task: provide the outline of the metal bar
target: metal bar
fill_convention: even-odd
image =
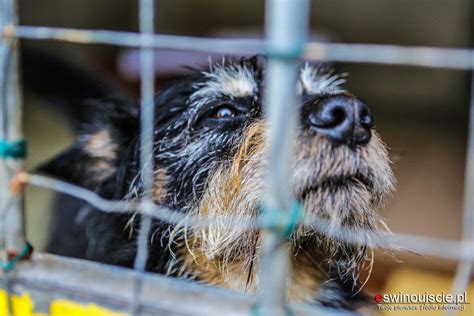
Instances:
[[[462,237],[464,241],[472,242],[461,248],[468,256],[474,254],[474,72],[471,72],[471,78],[469,118],[468,135],[466,159],[466,163],[464,191],[464,203],[463,226],[463,233]],[[467,260],[461,260],[458,265],[454,278],[452,286],[451,293],[456,294],[461,294],[468,288],[474,266],[474,262]],[[455,315],[457,311],[447,311],[445,315]]]
[[[132,47],[143,47],[186,50],[197,51],[211,51],[223,53],[259,53],[263,52],[264,44],[261,40],[238,39],[203,38],[184,36],[175,36],[159,34],[143,34],[131,32],[108,31],[102,30],[86,30],[48,27],[34,26],[19,26],[15,27],[9,26],[4,31],[8,36],[28,39],[41,40],[53,40],[64,41],[83,44],[105,44]]]
[[[52,302],[57,299],[80,303],[84,306],[92,303],[113,311],[126,312],[134,298],[132,292],[134,286],[135,274],[133,270],[94,262],[39,253],[35,253],[30,260],[19,263],[15,270],[11,271],[11,280],[13,292],[31,298],[35,313],[48,313]],[[167,277],[151,273],[146,273],[143,286],[140,315],[249,315],[253,305],[257,302],[258,297],[201,284],[191,281]],[[298,305],[291,306],[296,315],[355,315],[344,311],[336,312],[313,305]],[[1,271],[0,273],[0,289],[4,286]]]
[[[297,124],[297,112],[295,87],[297,78],[298,53],[302,53],[307,34],[309,4],[307,0],[267,0],[266,5],[266,34],[268,42],[268,50],[276,54],[269,57],[266,69],[266,77],[265,110],[268,120],[269,129],[268,134],[268,148],[267,155],[268,163],[265,201],[265,205],[272,209],[289,212],[292,205],[292,199],[287,181],[290,170],[290,161],[293,151],[294,136]],[[284,315],[287,302],[287,283],[290,262],[287,237],[269,229],[265,229],[262,233],[262,257],[260,267],[261,279],[260,283],[261,299],[259,308],[264,315]],[[292,56],[281,56],[289,52]]]
[[[15,26],[9,25],[2,31],[6,36],[38,40],[54,40],[85,44],[105,44],[132,47],[146,47],[222,53],[247,54],[265,53],[266,41],[255,39],[235,39],[203,38],[183,36],[174,36],[158,34],[142,36],[138,33],[97,30],[87,30],[34,26]],[[340,62],[398,65],[453,69],[474,69],[474,62],[472,58],[474,50],[466,48],[445,48],[373,44],[318,43],[312,42],[305,45],[303,58],[310,60],[320,60]]]
[[[458,69],[474,69],[474,64],[473,58],[474,50],[467,48],[443,48],[416,46],[384,45],[380,44],[356,44],[334,43],[308,43],[305,48],[304,58],[311,60],[321,60],[339,62],[377,64],[413,66],[435,68]]]
[[[152,222],[152,218],[145,215],[147,210],[154,208],[153,196],[154,184],[154,163],[153,154],[154,122],[154,62],[153,49],[148,47],[142,47],[140,51],[140,67],[141,101],[140,113],[141,121],[140,148],[140,160],[141,178],[143,185],[143,213],[140,217],[140,226],[137,241],[137,252],[135,260],[134,267],[137,273],[134,286],[134,299],[131,306],[132,311],[132,315],[138,315],[140,306],[140,302],[143,283],[143,274],[146,268],[149,250],[149,240]],[[145,35],[145,42],[154,31],[154,0],[139,0],[139,12],[140,32],[142,36]]]
[[[0,106],[2,119],[0,120],[1,140],[5,142],[17,141],[23,139],[21,119],[22,111],[22,105],[19,86],[18,55],[18,41],[15,39],[1,37],[0,42]],[[21,195],[17,198],[12,200],[11,205],[6,207],[10,195],[9,184],[12,177],[18,172],[23,169],[23,158],[0,157],[0,210],[2,213],[2,219],[5,230],[1,232],[5,239],[4,247],[8,249],[14,249],[18,250],[24,246],[24,229],[23,200]],[[17,20],[15,0],[1,0],[0,5],[0,10],[1,16],[0,27],[16,24]]]
[[[13,38],[7,38],[2,36],[0,39],[0,107],[1,111],[0,130],[0,140],[6,149],[10,143],[19,141],[23,139],[21,119],[22,111],[22,104],[19,90],[18,51],[18,40]],[[18,252],[24,246],[25,242],[23,199],[23,195],[19,194],[10,200],[11,192],[9,186],[11,180],[14,175],[23,169],[23,158],[9,157],[4,151],[4,156],[0,158],[0,235],[0,248],[2,260],[5,265],[9,259],[8,252],[13,250]],[[0,0],[0,27],[3,29],[5,25],[16,25],[17,21],[17,9],[15,0]],[[6,296],[6,303],[8,315],[12,313],[11,300],[8,292]],[[5,288],[9,290],[11,287],[10,276],[7,272],[4,277]]]
[[[470,91],[469,114],[466,157],[464,185],[463,236],[462,234],[463,241],[473,242],[473,244],[460,249],[466,254],[474,254],[474,73],[471,69],[470,78]],[[473,274],[474,262],[462,258],[459,262],[456,270],[451,288],[451,293],[458,294],[465,292],[468,287]],[[471,48],[474,48],[474,5],[471,0],[468,6],[471,13],[470,38]],[[447,311],[445,315],[455,315],[457,311]]]

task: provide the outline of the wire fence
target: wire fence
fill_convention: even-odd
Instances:
[[[474,50],[425,47],[407,47],[403,46],[306,42],[309,0],[267,0],[266,13],[266,39],[259,40],[199,38],[182,36],[171,36],[154,33],[154,0],[139,0],[140,33],[96,30],[87,30],[17,25],[16,0],[1,0],[0,15],[1,36],[0,55],[0,90],[2,115],[0,157],[0,205],[2,229],[1,243],[2,249],[21,249],[25,245],[22,202],[22,187],[27,184],[46,188],[85,200],[99,210],[106,212],[132,212],[142,215],[137,243],[137,252],[134,268],[136,273],[130,314],[137,315],[140,310],[140,297],[148,251],[148,238],[152,219],[175,223],[186,221],[188,225],[204,226],[212,224],[216,219],[199,217],[193,218],[154,204],[150,195],[137,202],[112,201],[104,199],[93,192],[77,186],[44,176],[24,173],[22,160],[25,149],[21,131],[21,100],[18,73],[18,40],[23,39],[64,41],[85,44],[107,44],[140,48],[141,114],[140,150],[141,171],[145,192],[153,192],[153,120],[155,108],[153,100],[154,94],[153,49],[160,48],[241,54],[267,54],[269,58],[267,75],[267,91],[266,98],[269,110],[269,176],[267,180],[266,202],[274,208],[290,211],[291,199],[285,178],[291,155],[291,143],[296,124],[296,96],[293,88],[296,82],[296,64],[299,58],[307,59],[357,63],[371,63],[470,70],[474,70]],[[474,98],[471,90],[468,144],[466,164],[463,241],[459,241],[396,233],[388,235],[371,231],[364,232],[369,247],[403,249],[431,256],[459,261],[452,291],[457,294],[465,291],[471,278],[474,258]],[[262,314],[273,315],[285,313],[285,282],[289,256],[286,249],[284,238],[272,232],[262,220],[253,224],[242,224],[242,229],[264,229],[262,268],[262,296],[259,304]],[[304,217],[304,223],[323,234],[331,234],[324,218]],[[356,233],[348,228],[332,237],[348,243],[359,242],[360,230]],[[4,254],[3,263],[10,259]],[[277,149],[281,154],[271,154]]]

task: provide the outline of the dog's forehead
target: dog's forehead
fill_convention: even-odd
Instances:
[[[261,94],[260,89],[262,88],[261,79],[264,69],[264,65],[259,65],[242,62],[216,65],[210,65],[208,70],[200,71],[205,80],[194,85],[196,90],[191,96],[191,101],[198,99],[205,98],[209,99],[220,97],[238,98],[247,97],[258,99]],[[315,64],[305,63],[298,68],[299,77],[296,86],[297,95],[310,94],[327,94],[340,93],[346,91],[341,87],[346,81],[347,73],[337,74],[330,68],[322,64]]]
[[[205,98],[219,97],[223,96],[232,98],[247,97],[252,97],[257,95],[258,93],[259,86],[256,74],[256,69],[252,69],[244,64],[233,63],[226,65],[211,65],[209,70],[200,72],[206,79],[202,82],[194,84],[196,91],[190,98],[193,99],[207,97]]]

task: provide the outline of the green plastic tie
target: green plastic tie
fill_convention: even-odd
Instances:
[[[301,43],[301,44],[286,48],[282,48],[270,47],[266,49],[265,53],[268,57],[272,58],[281,59],[296,59],[300,58],[303,54],[304,50],[304,42]]]
[[[260,219],[262,226],[270,230],[278,233],[286,237],[290,236],[293,231],[298,223],[302,215],[302,206],[298,201],[294,201],[292,206],[289,211],[278,209],[271,207],[263,203],[261,207],[261,212]]]
[[[25,244],[18,254],[17,256],[7,262],[4,262],[0,260],[1,267],[3,271],[7,272],[11,270],[15,267],[17,263],[23,259],[31,252],[33,248],[32,247],[29,243],[25,241]]]
[[[26,140],[22,139],[21,140],[11,141],[4,140],[0,140],[0,158],[22,158],[26,157],[27,149],[26,151],[27,145]]]

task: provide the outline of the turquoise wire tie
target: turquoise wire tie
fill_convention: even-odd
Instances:
[[[260,207],[260,214],[259,219],[260,223],[263,227],[284,237],[289,237],[293,232],[302,216],[302,207],[301,203],[294,201],[290,210],[288,211],[272,207],[264,203]],[[261,307],[259,303],[252,305],[250,312],[251,316],[259,316]],[[285,305],[285,316],[293,316],[294,314],[290,307]]]
[[[1,267],[4,272],[7,272],[11,270],[16,266],[18,262],[25,258],[30,254],[33,249],[33,248],[29,243],[25,241],[25,245],[23,247],[15,257],[7,262],[0,261]]]
[[[281,59],[285,60],[298,59],[303,55],[304,49],[304,42],[300,42],[302,43],[286,48],[274,48],[270,47],[265,50],[265,55],[271,58]]]
[[[27,144],[26,140],[22,139],[20,140],[10,141],[4,140],[0,140],[0,158],[22,158],[26,157],[27,151]]]
[[[260,214],[259,218],[261,226],[269,230],[277,233],[285,237],[289,237],[296,227],[298,223],[302,217],[302,206],[300,202],[294,201],[289,211],[276,208],[272,207],[267,204],[263,203],[260,207]]]

